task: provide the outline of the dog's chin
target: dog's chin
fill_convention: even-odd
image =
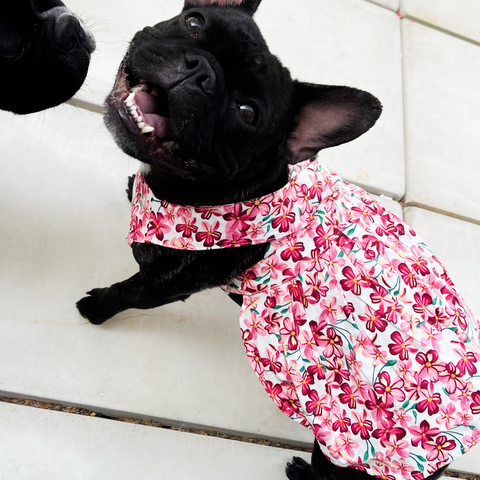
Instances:
[[[163,168],[184,177],[190,177],[198,179],[210,177],[214,174],[213,169],[193,159],[182,149],[171,128],[169,106],[167,91],[161,87],[144,79],[138,79],[128,72],[128,68],[123,61],[120,67],[114,88],[106,100],[105,123],[116,140],[117,144],[128,154],[144,163]]]

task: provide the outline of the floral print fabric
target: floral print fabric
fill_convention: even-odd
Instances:
[[[223,288],[244,295],[240,321],[243,340],[249,361],[269,396],[286,415],[312,429],[325,455],[336,465],[356,468],[386,480],[405,479],[420,480],[463,454],[478,442],[480,437],[479,324],[458,293],[443,266],[414,231],[376,202],[362,189],[344,182],[338,175],[314,161],[292,166],[289,183],[279,191],[252,201],[213,207],[185,207],[157,201],[139,173],[136,180],[129,242],[148,242],[179,249],[226,248],[259,243],[271,242],[265,258]]]

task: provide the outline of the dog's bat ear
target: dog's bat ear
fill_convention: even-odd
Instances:
[[[243,10],[248,13],[252,15],[255,13],[258,7],[262,0],[185,0],[184,9],[189,8],[201,6],[215,6],[232,7],[236,7]]]
[[[315,156],[320,150],[342,144],[355,139],[370,129],[379,117],[382,110],[382,106],[378,99],[367,92],[348,87],[309,84],[295,81],[294,86],[294,110],[295,120],[294,127],[287,141],[289,149],[292,155],[291,163],[297,163]]]

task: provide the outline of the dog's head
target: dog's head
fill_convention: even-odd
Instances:
[[[95,43],[92,35],[86,28],[81,19],[69,11],[60,0],[7,0],[0,10],[0,91],[0,109],[22,114],[35,112],[55,106],[71,98],[83,84],[87,73],[91,54],[95,48]]]
[[[245,184],[261,175],[272,176],[287,168],[287,164],[309,159],[322,149],[350,141],[367,131],[376,121],[381,112],[381,106],[377,99],[368,93],[351,88],[307,84],[292,80],[288,71],[269,50],[252,16],[262,0],[186,0],[182,14],[169,20],[144,29],[136,34],[120,67],[116,83],[106,102],[106,123],[121,148],[130,155],[165,172],[167,178],[172,174],[198,183]]]

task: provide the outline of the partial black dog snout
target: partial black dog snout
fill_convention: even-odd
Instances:
[[[207,59],[201,55],[187,54],[185,57],[185,64],[186,70],[185,72],[187,76],[186,81],[188,80],[191,84],[195,84],[203,90],[206,94],[210,94],[214,93],[216,76],[215,73]]]
[[[88,35],[80,20],[70,13],[65,12],[61,14],[55,19],[54,30],[55,40],[59,50],[66,52],[70,51],[77,47],[80,44],[89,52],[93,51],[94,47],[93,39]]]

